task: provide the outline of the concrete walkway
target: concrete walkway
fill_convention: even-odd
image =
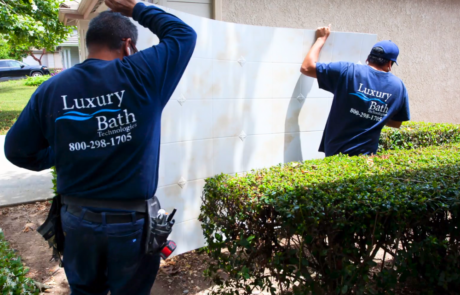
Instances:
[[[0,135],[0,206],[10,205],[48,199],[53,198],[52,183],[52,176],[50,170],[35,172],[17,167],[9,162],[4,155],[4,147],[5,135]]]

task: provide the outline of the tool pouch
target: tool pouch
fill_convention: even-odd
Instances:
[[[157,197],[155,197],[146,201],[147,210],[146,211],[146,219],[144,225],[144,236],[145,234],[144,242],[144,250],[145,254],[152,255],[159,254],[166,244],[168,237],[172,230],[172,226],[168,224],[159,224],[159,220],[157,218],[158,211],[162,208]]]
[[[61,259],[64,249],[65,236],[62,228],[61,217],[61,208],[62,204],[60,195],[57,195],[53,198],[51,207],[46,220],[37,230],[43,237],[48,243],[51,248],[53,248],[53,258],[60,261],[60,265],[63,265],[62,259]]]

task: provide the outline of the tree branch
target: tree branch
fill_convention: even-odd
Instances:
[[[43,56],[46,52],[46,49],[43,49],[40,58],[37,58],[34,54],[32,50],[29,51],[29,52],[33,59],[39,63],[39,65],[42,65],[41,60]]]

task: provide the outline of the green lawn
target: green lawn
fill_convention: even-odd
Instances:
[[[37,87],[24,86],[24,80],[16,80],[14,81],[0,82],[0,135],[5,135],[11,127],[17,118],[24,108]]]

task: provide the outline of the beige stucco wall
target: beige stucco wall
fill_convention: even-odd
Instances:
[[[393,73],[404,81],[409,92],[412,120],[420,121],[460,123],[460,0],[455,0],[222,0],[223,21],[257,25],[313,29],[320,26],[332,23],[334,31],[362,32],[378,34],[379,40],[390,39],[400,46],[399,67],[395,66]]]

